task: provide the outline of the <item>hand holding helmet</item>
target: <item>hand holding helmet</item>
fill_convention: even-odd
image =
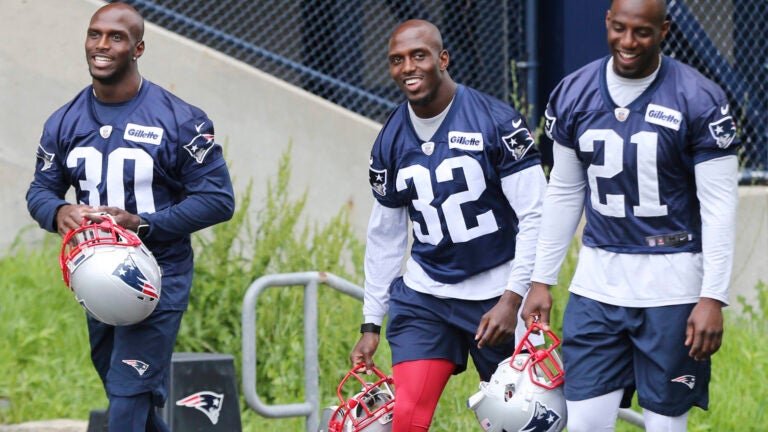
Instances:
[[[98,224],[84,219],[80,227],[71,231],[64,237],[59,258],[65,284],[75,293],[76,300],[90,315],[102,322],[112,325],[128,325],[138,323],[151,314],[159,301],[161,290],[161,270],[152,254],[134,233],[116,224],[111,217],[104,217]]]
[[[337,395],[341,405],[324,408],[319,432],[388,432],[392,430],[392,413],[394,409],[395,397],[392,387],[393,383],[392,378],[385,375],[375,367],[370,368],[377,378],[375,382],[367,382],[360,374],[367,370],[365,364],[361,363],[348,372],[337,387]],[[361,390],[352,397],[344,399],[345,385],[356,385],[361,384]],[[346,384],[350,378],[355,378],[350,382],[354,384]]]
[[[520,430],[546,432],[558,432],[564,429],[567,421],[566,405],[562,385],[564,381],[564,374],[561,361],[555,349],[560,345],[560,340],[549,330],[545,330],[537,323],[533,323],[517,346],[512,356],[501,362],[489,381],[480,383],[480,390],[469,398],[467,402],[469,408],[473,410],[484,431],[489,432],[515,431]],[[548,348],[538,348],[529,341],[529,334],[542,330],[553,342]]]

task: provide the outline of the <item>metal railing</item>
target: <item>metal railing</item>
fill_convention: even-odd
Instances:
[[[306,432],[317,432],[320,421],[319,389],[318,334],[317,326],[318,320],[318,287],[321,283],[359,300],[363,299],[363,288],[347,280],[327,272],[302,272],[262,276],[252,283],[245,294],[242,311],[242,383],[244,396],[249,407],[257,413],[268,418],[306,417]],[[268,405],[259,398],[257,390],[257,368],[256,323],[257,313],[256,308],[258,297],[268,287],[290,287],[304,284],[304,362],[305,400],[299,403]],[[630,409],[620,409],[618,418],[640,428],[644,427],[642,415]]]
[[[269,418],[306,417],[306,432],[316,432],[319,425],[319,373],[318,350],[318,285],[322,283],[336,290],[360,300],[363,300],[363,288],[331,273],[317,272],[305,272],[262,276],[252,283],[244,297],[242,313],[242,383],[244,396],[249,407],[260,415]],[[257,315],[256,306],[259,295],[268,287],[282,287],[304,285],[304,361],[305,401],[300,403],[269,405],[262,402],[257,393],[256,366],[257,353],[256,338],[256,321]]]

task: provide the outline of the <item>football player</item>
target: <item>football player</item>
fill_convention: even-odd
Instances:
[[[661,54],[660,46],[670,27],[665,0],[613,0],[605,19],[610,56],[589,64],[563,79],[551,94],[546,113],[546,131],[554,141],[554,163],[547,192],[531,290],[521,313],[528,326],[536,319],[548,325],[552,298],[547,288],[557,282],[558,272],[583,212],[586,218],[578,264],[569,289],[570,295],[563,319],[563,353],[569,432],[613,430],[619,407],[626,406],[636,388],[647,431],[685,431],[691,407],[707,408],[711,356],[720,348],[723,331],[722,307],[727,304],[734,246],[737,193],[737,144],[733,112],[722,89],[689,66]]]
[[[142,77],[138,69],[138,61],[145,49],[143,19],[135,9],[123,3],[112,3],[98,9],[92,17],[86,35],[85,52],[92,83],[50,117],[45,124],[38,151],[35,175],[27,194],[28,210],[43,229],[63,235],[79,227],[84,218],[100,223],[100,213],[107,212],[119,225],[136,232],[153,254],[162,269],[162,295],[154,312],[144,321],[134,325],[114,327],[88,317],[92,361],[104,385],[109,401],[109,430],[113,432],[169,431],[153,407],[163,405],[167,396],[172,353],[183,312],[187,306],[192,281],[193,261],[190,233],[231,218],[234,210],[234,196],[230,177],[219,145],[214,142],[214,125],[204,112]],[[75,203],[66,202],[65,195],[69,188],[74,188]]]
[[[505,103],[452,80],[448,70],[450,58],[437,27],[423,20],[409,20],[395,27],[388,44],[389,74],[407,99],[388,118],[373,145],[369,162],[370,182],[375,198],[367,235],[362,336],[350,355],[351,363],[372,368],[384,317],[388,314],[386,335],[392,351],[393,375],[397,398],[393,418],[393,432],[428,430],[437,402],[450,376],[465,370],[470,353],[482,380],[488,380],[500,362],[512,354],[519,307],[528,288],[546,182],[534,140],[522,116]],[[413,242],[403,275],[400,270],[407,250],[409,219],[413,227]]]

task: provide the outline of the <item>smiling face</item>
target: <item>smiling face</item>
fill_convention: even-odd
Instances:
[[[452,98],[455,86],[447,71],[449,60],[449,54],[442,46],[442,39],[438,29],[429,22],[418,20],[409,20],[397,27],[390,38],[388,57],[390,75],[408,100],[416,115],[423,118],[433,117],[440,113],[448,104]]]
[[[144,51],[143,32],[143,20],[134,9],[129,6],[119,3],[114,3],[101,8],[92,17],[88,28],[85,46],[86,57],[90,73],[95,82],[106,85],[117,85],[138,72],[134,58],[138,58]]]
[[[606,15],[607,39],[610,52],[613,58],[613,69],[620,76],[627,78],[636,79],[646,77],[655,71],[659,64],[660,45],[668,33],[670,23],[666,19],[666,6],[664,0],[614,0]]]

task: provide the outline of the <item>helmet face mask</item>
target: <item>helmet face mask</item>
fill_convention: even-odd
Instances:
[[[341,405],[325,408],[324,417],[329,417],[328,424],[321,424],[321,432],[390,432],[392,428],[392,413],[394,408],[395,398],[392,378],[385,375],[375,367],[372,370],[377,378],[376,382],[367,382],[359,373],[365,371],[365,366],[361,364],[352,369],[342,380],[337,388],[337,395]],[[357,393],[348,398],[344,398],[345,390],[353,387]]]
[[[161,290],[161,270],[152,254],[135,234],[119,226],[108,216],[101,222],[95,224],[85,219],[80,228],[70,231],[64,238],[59,258],[65,284],[75,293],[76,300],[95,319],[110,325],[128,325],[138,323],[151,314],[159,301]]]
[[[555,350],[560,344],[559,338],[550,331],[542,332],[551,338],[553,342],[548,348],[538,348],[531,343],[528,337],[531,332],[537,330],[542,331],[538,324],[534,324],[527,332],[516,348],[512,356],[501,362],[489,381],[480,383],[480,390],[469,398],[467,402],[469,408],[473,410],[484,431],[489,432],[516,431],[520,430],[546,432],[553,431],[558,432],[564,429],[567,421],[566,405],[562,386],[564,379],[561,360]]]

